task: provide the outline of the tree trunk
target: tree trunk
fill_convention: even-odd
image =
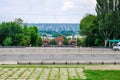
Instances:
[[[104,42],[104,46],[107,47],[108,41],[110,39],[106,39]]]

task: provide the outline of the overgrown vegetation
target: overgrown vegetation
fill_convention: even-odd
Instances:
[[[19,19],[15,19],[15,21],[13,22],[2,22],[0,25],[0,45],[5,46],[41,46],[42,44],[42,40],[39,34],[38,35],[38,30],[36,26],[30,26],[30,27],[21,23],[23,22]]]

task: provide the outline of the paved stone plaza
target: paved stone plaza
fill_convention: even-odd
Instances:
[[[86,79],[86,78],[83,68],[0,68],[0,80],[61,80],[76,79],[80,79],[78,80],[83,79],[81,80],[85,79]]]

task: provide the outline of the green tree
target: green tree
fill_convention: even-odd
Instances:
[[[78,37],[77,42],[77,46],[81,46],[81,41]]]
[[[50,41],[50,45],[56,45],[56,43],[55,39],[52,39],[51,43]]]
[[[91,14],[88,14],[81,20],[80,25],[80,34],[83,35],[88,35],[91,31],[89,30],[93,27],[90,25],[93,25],[93,23],[96,18],[97,17]]]
[[[31,41],[32,42],[30,42],[32,46],[37,46],[39,36],[38,32],[38,29],[35,27],[31,27],[29,28],[31,33],[30,35]],[[36,31],[36,29],[37,29],[37,30]]]
[[[8,37],[10,37],[12,39],[12,43],[8,45],[15,46],[29,46],[31,43],[31,46],[41,46],[42,44],[42,40],[39,34],[38,35],[38,31],[37,27],[34,26],[30,27],[26,25],[22,24],[21,26],[21,20],[19,23],[19,19],[18,21],[10,22],[4,22],[0,24],[0,45],[5,45],[6,39]]]
[[[91,14],[86,15],[81,21],[80,24],[80,34],[84,35],[85,36],[86,36],[83,42],[82,41],[82,46],[101,46],[102,42],[102,40],[100,36],[100,34],[98,30],[98,24],[97,17]]]
[[[96,0],[97,2],[96,10],[97,14],[98,22],[98,27],[99,31],[101,34],[101,38],[105,39],[104,40],[104,41],[106,47],[109,39],[117,39],[120,34],[119,35],[120,31],[120,26],[119,28],[120,24],[119,22],[120,20],[120,0]]]
[[[24,35],[20,43],[22,46],[30,46],[30,36]]]
[[[42,42],[42,38],[40,37],[39,36],[37,43],[38,46],[42,46],[44,44]]]
[[[22,29],[21,25],[18,24],[14,22],[4,22],[0,24],[0,44],[2,44],[6,37],[11,37],[13,40],[13,45],[17,45],[15,44],[14,43],[15,35],[21,33],[22,33]]]
[[[13,42],[11,37],[9,37],[5,38],[5,40],[3,41],[3,45],[6,46],[10,46]]]
[[[65,37],[64,38],[64,45],[69,45],[69,40],[71,40]]]

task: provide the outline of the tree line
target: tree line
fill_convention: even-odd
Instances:
[[[108,44],[108,40],[113,39],[111,40],[116,39],[120,39],[120,0],[96,0],[97,2],[96,7],[96,11],[97,15],[87,14],[89,15],[87,15],[81,20],[80,25],[80,32],[81,34],[86,36],[86,38],[85,38],[83,43],[85,47],[86,46],[104,46],[102,45],[107,46]]]
[[[2,22],[0,25],[0,45],[3,46],[41,46],[42,44],[42,40],[38,32],[38,28],[35,26],[28,26],[24,24],[22,24],[22,20],[20,19],[15,19],[15,21],[11,22]]]

